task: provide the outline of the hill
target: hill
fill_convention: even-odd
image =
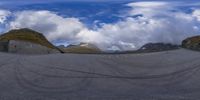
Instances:
[[[61,53],[62,51],[49,42],[42,33],[37,32],[30,29],[24,28],[25,29],[20,29],[12,30],[8,32],[1,35],[0,37],[0,41],[3,41],[16,40],[26,41],[42,45],[43,46],[45,46],[52,49],[56,49],[60,51]]]
[[[195,37],[190,37],[184,40],[183,39],[182,46],[184,48],[195,50],[200,50],[200,36],[193,36]]]

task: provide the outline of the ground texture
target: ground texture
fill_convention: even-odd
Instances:
[[[182,49],[163,52],[140,54],[132,54],[110,55],[104,55],[68,54],[35,55],[34,56],[26,55],[20,55],[0,53],[0,100],[199,100],[200,96],[200,53],[193,51]]]

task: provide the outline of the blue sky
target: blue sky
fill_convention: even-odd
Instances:
[[[105,1],[101,0],[78,0],[75,2],[76,0],[71,0],[73,1],[67,0],[47,0],[43,1],[39,0],[32,0],[34,1],[28,0],[31,2],[27,2],[27,0],[23,0],[19,2],[13,2],[16,0],[12,0],[8,1],[6,0],[4,6],[3,4],[0,8],[5,9],[7,9],[11,11],[33,10],[47,10],[55,12],[59,13],[57,14],[64,17],[77,17],[79,18],[87,24],[94,24],[92,23],[96,20],[102,21],[106,23],[111,23],[116,21],[120,19],[120,17],[116,15],[118,15],[127,9],[129,9],[130,8],[124,5],[129,2],[131,1],[129,0],[124,0],[112,2],[108,0]]]
[[[199,18],[200,8],[200,2],[197,0],[153,0],[84,0],[1,0],[0,5],[0,32],[2,33],[7,31],[11,29],[20,28],[30,28],[43,33],[52,43],[57,44],[62,44],[67,45],[73,43],[85,42],[89,42],[95,44],[102,49],[106,50],[110,49],[125,50],[132,50],[137,49],[146,43],[151,42],[163,42],[176,44],[180,44],[181,40],[189,36],[199,35],[200,17]]]
[[[0,7],[2,9],[6,9],[14,12],[18,11],[29,10],[47,10],[52,11],[58,13],[58,15],[65,17],[77,17],[86,24],[91,25],[97,20],[101,22],[108,23],[112,23],[122,19],[123,18],[119,15],[123,13],[124,13],[131,8],[125,5],[126,4],[131,2],[144,1],[142,0],[17,0],[19,1],[13,0],[1,0],[2,4]],[[193,2],[197,2],[194,0],[178,0],[176,1]],[[179,8],[185,11],[190,11],[189,7],[187,8],[184,6],[185,7]],[[156,1],[175,1],[173,0],[153,0]],[[152,1],[150,0],[144,0],[147,1]]]

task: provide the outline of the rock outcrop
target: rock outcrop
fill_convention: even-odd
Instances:
[[[178,49],[180,47],[178,45],[174,45],[167,43],[169,44],[163,43],[149,43],[147,44],[146,44],[139,49],[138,52],[156,52],[170,50]]]
[[[200,36],[193,36],[195,37],[190,37],[184,40],[183,39],[182,46],[183,48],[192,49],[192,50],[196,50],[200,51]]]

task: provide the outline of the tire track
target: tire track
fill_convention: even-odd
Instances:
[[[28,62],[32,64],[37,65],[48,68],[52,69],[56,69],[66,71],[74,72],[78,73],[82,73],[94,75],[101,76],[103,78],[117,78],[132,79],[147,79],[162,78],[172,76],[182,73],[184,73],[190,71],[194,69],[199,69],[200,67],[200,65],[199,64],[195,65],[191,65],[195,67],[190,67],[177,71],[165,74],[152,75],[142,76],[120,76],[107,74],[97,73],[90,72],[86,71],[82,71],[73,69],[62,68],[61,66],[56,66],[56,67],[39,64],[38,64],[28,61]],[[114,70],[114,67],[113,68]]]
[[[97,73],[94,71],[83,71],[74,69],[70,69],[66,67],[64,69],[63,66],[57,66],[40,64],[24,59],[24,61],[34,65],[37,66],[43,67],[49,69],[55,70],[59,70],[69,72],[79,73],[89,75],[87,76],[71,76],[73,77],[67,76],[62,76],[62,78],[66,78],[85,79],[91,79],[89,80],[96,79],[118,79],[124,82],[128,83],[132,85],[134,84],[142,86],[157,86],[161,85],[170,86],[170,85],[179,83],[185,81],[195,73],[199,71],[200,70],[199,66],[200,68],[199,64],[191,64],[189,65],[193,67],[188,67],[180,70],[164,74],[147,75],[143,76],[126,76],[123,74],[127,73],[123,71],[123,69],[116,67],[119,66],[119,65],[113,61],[110,62],[113,64],[99,60],[93,60],[96,61],[94,64],[98,62],[99,63],[103,66],[109,66],[113,67],[109,70],[115,70],[115,72],[121,74],[119,75],[107,74]],[[49,75],[42,73],[37,73],[37,72],[34,74],[39,74],[48,77],[60,77],[58,76],[53,75]],[[144,80],[146,81],[141,81]],[[42,87],[37,87],[40,88]],[[196,61],[198,61],[197,59]],[[182,64],[184,64],[183,62]],[[109,65],[106,65],[107,64]]]
[[[87,78],[82,78],[82,80],[81,80],[75,84],[69,85],[71,86],[57,87],[53,87],[43,86],[36,84],[35,83],[28,80],[24,77],[22,72],[20,71],[20,67],[16,67],[15,71],[16,77],[16,79],[20,85],[21,86],[25,88],[27,88],[31,90],[31,91],[46,92],[51,92],[60,93],[62,92],[67,93],[71,93],[83,90],[89,86],[91,84],[92,80]],[[18,61],[19,65],[22,66],[24,65],[22,64],[21,64],[19,60]],[[49,77],[53,78],[51,76],[52,75],[48,76],[44,76],[48,78]],[[59,78],[57,75],[56,78]],[[69,77],[65,77],[66,79]],[[39,73],[34,73],[37,74]]]
[[[132,78],[135,79],[146,79],[150,80],[155,79],[166,80],[167,83],[163,85],[168,85],[172,84],[179,83],[182,81],[186,81],[184,80],[192,76],[195,72],[199,71],[200,65],[198,64],[193,64],[195,65],[191,65],[189,66],[193,66],[195,67],[190,67],[184,68],[184,69],[169,73],[165,74],[144,76],[137,76]],[[105,66],[109,66],[108,68],[112,69],[110,70],[115,70],[117,74],[119,74],[123,76],[126,76],[125,73],[128,74],[132,74],[123,69],[118,67],[118,66],[122,65],[126,65],[124,63],[122,64],[123,63],[117,64],[119,63],[113,60],[114,58],[110,59],[112,60],[106,60],[104,58],[103,62],[102,60],[96,60]],[[119,78],[122,80],[127,82],[131,84],[135,84],[132,80],[125,78]],[[195,60],[191,60],[191,62],[194,61],[194,62],[199,61],[199,60],[195,58]],[[186,64],[188,62],[180,63],[180,64],[184,64],[184,63]],[[173,80],[175,82],[172,82],[172,78]],[[110,64],[111,62],[112,61],[112,64]],[[140,85],[142,84],[140,83],[139,83]],[[156,85],[158,85],[157,83]],[[177,80],[174,80],[175,79]],[[149,82],[148,83],[149,85]]]
[[[4,60],[0,62],[0,68],[4,66],[12,63],[12,61],[15,61],[13,60],[17,58],[14,57],[9,57],[5,59],[4,57]]]

